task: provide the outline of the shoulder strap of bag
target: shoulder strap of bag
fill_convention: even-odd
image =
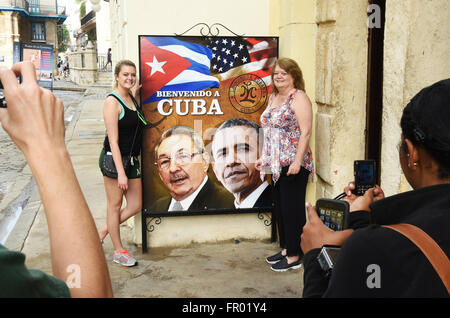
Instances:
[[[394,225],[385,225],[384,227],[392,229],[398,232],[406,237],[419,248],[428,259],[435,270],[438,274],[444,284],[446,288],[448,293],[450,293],[450,263],[449,259],[444,252],[434,240],[425,232],[419,228],[413,225],[409,224],[398,224]]]

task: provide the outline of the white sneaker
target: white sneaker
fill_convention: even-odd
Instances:
[[[120,264],[120,265],[128,267],[136,265],[136,259],[133,258],[127,250],[123,250],[122,252],[116,252],[115,250],[113,260],[116,263]]]

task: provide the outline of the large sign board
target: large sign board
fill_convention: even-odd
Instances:
[[[187,212],[213,212],[273,206],[270,188],[260,177],[254,166],[259,156],[259,148],[262,144],[262,135],[258,128],[260,116],[267,106],[272,87],[271,73],[278,54],[278,37],[168,36],[148,36],[140,35],[139,42],[141,100],[145,117],[151,125],[144,133],[142,149],[143,191],[143,209],[152,214]]]
[[[19,61],[31,61],[35,65],[36,71],[36,75],[39,86],[52,90],[53,90],[53,45],[44,44],[36,43],[28,43],[14,42],[14,52],[13,59],[15,64]]]

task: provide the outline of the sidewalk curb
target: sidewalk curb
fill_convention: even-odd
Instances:
[[[35,181],[33,177],[30,183],[33,188],[32,193],[27,203],[24,207],[13,229],[9,235],[5,243],[6,247],[12,250],[18,251],[22,251],[29,232],[33,224],[37,214],[42,204],[41,201],[39,191]]]

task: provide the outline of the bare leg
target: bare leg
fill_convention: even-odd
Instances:
[[[129,179],[128,184],[129,188],[125,194],[127,205],[126,203],[126,207],[120,210],[120,218],[119,220],[120,224],[124,222],[141,211],[142,207],[142,187],[141,178],[135,179]],[[103,241],[108,233],[107,224],[98,230],[100,240]]]
[[[115,251],[122,251],[123,248],[120,237],[120,210],[122,203],[123,196],[123,192],[117,185],[117,180],[112,178],[104,177],[104,181],[107,199],[107,229],[110,234]]]

